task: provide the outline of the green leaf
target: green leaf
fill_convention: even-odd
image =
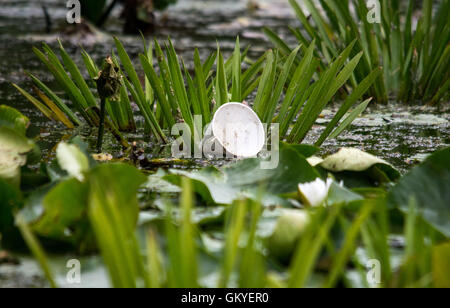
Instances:
[[[73,178],[60,183],[51,189],[45,196],[42,202],[44,212],[37,221],[32,222],[32,229],[41,236],[48,238],[52,238],[56,240],[62,240],[66,239],[73,242],[81,242],[86,238],[78,238],[80,231],[83,231],[82,226],[83,219],[87,218],[85,214],[87,209],[87,197],[88,187],[84,184]]]
[[[209,167],[196,171],[190,172],[179,170],[171,170],[172,174],[164,177],[167,180],[175,184],[180,185],[180,176],[186,176],[194,180],[194,188],[208,203],[226,204],[230,204],[240,196],[254,197],[257,201],[261,189],[264,191],[262,203],[267,205],[272,204],[279,204],[280,199],[275,196],[282,194],[296,193],[298,188],[299,183],[311,182],[320,175],[309,165],[304,156],[299,153],[296,149],[282,144],[280,148],[279,158],[279,162],[276,168],[272,169],[265,169],[261,168],[262,159],[246,159],[230,166],[219,170],[213,167]]]
[[[450,148],[435,152],[426,159],[424,163],[416,167],[403,177],[391,191],[388,196],[388,201],[390,205],[400,208],[402,211],[407,212],[409,208],[409,202],[411,198],[414,198],[418,208],[419,213],[422,215],[423,219],[446,236],[450,238],[450,191],[448,188],[450,181]]]
[[[62,110],[65,114],[73,123],[77,125],[81,125],[81,122],[71,109],[50,89],[36,77],[29,73],[28,74],[36,86],[37,87],[47,96],[51,99],[54,104],[56,104],[59,109]]]
[[[241,77],[241,54],[239,42],[239,37],[237,37],[235,47],[235,49],[233,53],[232,64],[232,88],[231,92],[232,96],[231,100],[234,102],[240,102],[242,101],[241,96],[242,92]]]
[[[80,71],[74,62],[67,53],[63,47],[62,43],[59,41],[60,48],[60,53],[65,66],[70,73],[72,78],[80,90],[85,99],[89,107],[98,106],[94,95],[84,79]]]
[[[27,159],[26,155],[34,149],[34,143],[21,134],[10,128],[5,126],[0,126],[0,179],[3,179],[14,185],[19,186],[20,182],[20,168],[26,164]]]
[[[152,109],[151,111],[149,107],[150,103],[146,101],[145,93],[138,77],[136,71],[133,66],[130,58],[128,54],[124,48],[122,43],[115,37],[114,39],[119,58],[127,74],[131,81],[131,83],[126,79],[124,79],[125,84],[132,95],[135,101],[138,105],[140,109],[143,114],[146,121],[152,129],[153,132],[158,139],[162,141],[166,141],[166,138],[154,115]],[[145,58],[147,61],[149,59]]]
[[[136,287],[140,281],[145,281],[144,286],[149,284],[148,278],[140,252],[135,234],[134,235],[139,209],[137,199],[137,191],[141,184],[145,182],[145,177],[134,167],[124,164],[104,164],[92,169],[89,175],[89,182],[88,215],[104,261],[109,273],[113,286],[118,287]],[[107,181],[110,185],[104,185]]]
[[[264,115],[264,109],[266,104],[271,96],[273,86],[274,72],[274,68],[276,61],[273,51],[269,50],[266,54],[266,61],[259,85],[253,108],[260,118],[262,119]]]
[[[291,72],[291,68],[293,64],[299,50],[301,46],[299,46],[295,49],[294,49],[285,62],[278,77],[276,84],[273,90],[272,97],[266,105],[265,109],[266,111],[262,120],[266,123],[271,123],[278,103],[280,99],[282,93],[287,80]]]
[[[222,104],[228,103],[229,99],[228,98],[227,77],[224,63],[224,59],[219,47],[217,49],[217,71],[215,81],[215,100],[216,102],[214,110],[215,112]]]
[[[395,169],[386,161],[364,152],[358,149],[352,148],[342,148],[335,154],[329,156],[319,165],[323,168],[329,171],[338,173],[346,171],[361,172],[376,168],[380,171],[386,174],[388,178],[385,180],[397,180],[400,176],[399,172]]]
[[[193,132],[193,117],[191,111],[187,93],[183,77],[182,76],[180,63],[179,58],[171,41],[169,39],[169,45],[166,45],[167,55],[170,73],[172,78],[173,86],[173,90],[178,101],[178,104],[181,110],[181,113],[184,120],[189,126]]]
[[[315,145],[319,146],[324,142],[328,136],[333,130],[341,119],[345,114],[358,99],[366,92],[381,73],[381,67],[375,70],[368,76],[358,85],[346,99],[339,109],[338,111],[319,138]]]
[[[195,79],[197,84],[198,96],[199,103],[201,107],[203,119],[204,123],[209,123],[211,120],[210,107],[210,103],[207,97],[207,93],[205,76],[199,54],[198,49],[195,49],[194,55],[195,75]]]
[[[166,93],[164,89],[163,85],[157,75],[153,67],[149,62],[147,57],[141,54],[139,57],[145,73],[149,81],[152,86],[158,100],[159,104],[163,110],[163,114],[170,128],[175,124],[175,120],[172,113],[171,107],[168,101]]]
[[[365,110],[372,99],[373,98],[370,98],[362,103],[353,110],[339,125],[328,138],[333,139],[339,136],[356,118]]]
[[[450,278],[448,274],[446,274],[450,272],[450,243],[446,243],[433,247],[432,254],[433,279],[435,287],[440,288],[450,288]]]
[[[12,85],[30,102],[44,114],[48,119],[52,120],[54,119],[54,115],[52,111],[44,104],[35,98],[26,91],[17,85],[15,84]]]
[[[30,120],[25,116],[15,109],[11,107],[4,105],[0,105],[0,127],[4,126],[12,129],[24,136],[25,136],[27,128],[30,124]]]

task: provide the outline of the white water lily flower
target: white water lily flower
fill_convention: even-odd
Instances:
[[[329,190],[333,182],[334,181],[330,178],[327,179],[326,182],[319,178],[317,178],[314,182],[306,183],[298,185],[299,193],[303,203],[309,206],[316,207],[322,205],[328,196]]]

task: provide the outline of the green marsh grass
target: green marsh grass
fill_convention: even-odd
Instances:
[[[434,2],[430,0],[423,0],[420,8],[416,6],[417,1],[381,0],[381,23],[372,23],[368,20],[369,8],[364,0],[322,0],[318,1],[306,0],[300,3],[295,0],[289,0],[303,28],[288,28],[299,42],[306,45],[315,40],[317,44],[313,54],[321,60],[319,64],[322,70],[329,66],[333,59],[353,41],[356,40],[356,47],[352,56],[363,50],[364,55],[347,83],[348,88],[357,88],[371,72],[379,67],[383,67],[383,74],[377,78],[367,94],[374,97],[376,102],[385,103],[391,98],[408,103],[416,101],[433,105],[449,99],[450,73],[449,47],[450,37],[450,24],[447,14],[450,9],[450,0]],[[280,50],[285,56],[292,50],[278,35],[268,28],[264,28],[266,35]],[[420,14],[416,25],[415,12],[419,10]]]
[[[237,200],[228,206],[223,224],[224,246],[214,270],[217,274],[217,284],[203,285],[200,278],[201,258],[204,249],[199,243],[199,228],[192,220],[196,202],[191,179],[183,178],[179,207],[169,203],[163,228],[155,229],[149,225],[145,241],[139,245],[132,217],[136,203],[132,201],[133,206],[125,210],[122,203],[121,190],[118,186],[112,190],[101,184],[105,176],[112,176],[107,167],[100,167],[89,180],[91,185],[88,209],[90,222],[96,235],[97,242],[113,287],[174,287],[181,288],[204,287],[239,287],[250,288],[283,287],[295,288],[312,286],[331,287],[374,287],[367,280],[366,259],[362,259],[356,251],[363,249],[368,259],[377,259],[381,265],[381,283],[375,287],[434,287],[432,257],[437,237],[433,230],[418,216],[414,199],[410,203],[410,210],[402,216],[404,220],[404,231],[397,234],[406,241],[400,258],[391,245],[392,229],[390,217],[392,213],[388,208],[384,197],[364,200],[356,208],[350,209],[346,204],[336,204],[332,206],[305,209],[310,217],[307,227],[300,237],[290,263],[280,272],[281,265],[264,250],[265,240],[258,235],[257,230],[265,209],[258,201],[246,199]],[[25,233],[30,250],[37,256],[51,283],[53,278],[44,253],[34,237],[22,224],[20,229]],[[349,280],[351,270],[356,272],[360,282],[356,283]],[[336,228],[340,229],[342,240],[335,241]],[[178,207],[181,214],[176,217],[171,214]],[[322,267],[325,259],[328,266]],[[399,264],[394,267],[393,259]]]
[[[327,69],[321,69],[320,62],[315,56],[316,42],[306,45],[301,44],[287,55],[277,50],[269,50],[253,62],[247,58],[248,49],[242,50],[237,37],[234,50],[227,60],[219,47],[202,62],[198,49],[194,49],[194,75],[189,71],[170,39],[162,45],[156,40],[149,44],[143,39],[144,51],[138,56],[144,76],[144,82],[139,78],[138,68],[133,65],[130,57],[119,39],[114,38],[117,54],[113,54],[112,59],[123,77],[118,101],[106,100],[107,125],[123,146],[127,145],[121,133],[137,130],[130,103],[135,102],[147,126],[159,142],[168,143],[167,131],[177,122],[185,122],[193,131],[194,127],[194,115],[201,115],[205,126],[211,121],[215,111],[222,105],[229,102],[244,102],[253,92],[257,95],[250,104],[264,123],[280,123],[281,139],[294,143],[301,143],[323,110],[334,97],[342,92],[349,92],[339,110],[315,144],[320,145],[330,136],[335,137],[350,125],[353,120],[363,112],[369,101],[358,102],[382,73],[380,68],[375,68],[352,90],[345,85],[354,77],[355,71],[364,56],[362,52],[355,52],[356,40],[350,42],[343,52],[335,56]],[[60,121],[70,128],[82,124],[81,117],[90,126],[100,126],[99,96],[93,88],[100,71],[95,62],[84,50],[81,54],[89,79],[83,79],[82,69],[77,67],[60,43],[59,48],[60,60],[55,52],[47,45],[43,44],[43,51],[33,48],[34,52],[47,67],[73,104],[74,110],[37,78],[30,74],[36,92],[41,100],[34,97],[18,86],[14,85],[25,97],[50,119]]]

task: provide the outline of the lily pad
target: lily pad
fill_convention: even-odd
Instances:
[[[140,186],[146,181],[146,177],[135,167],[121,163],[112,163],[108,164],[99,165],[89,171],[88,178],[89,192],[91,205],[95,199],[95,204],[102,204],[109,207],[117,207],[125,221],[129,221],[127,226],[136,226],[138,220],[139,208],[137,198],[137,192]]]
[[[318,165],[319,165],[325,161],[320,157],[316,156],[312,156],[307,159],[307,160],[310,165],[314,167]]]
[[[400,208],[402,211],[407,212],[409,208],[409,201],[414,198],[421,213],[423,218],[430,224],[446,236],[450,238],[450,148],[438,151],[428,157],[423,164],[416,167],[406,174],[390,192],[388,196],[389,205]]]
[[[272,255],[282,262],[287,262],[290,258],[296,246],[297,242],[307,227],[310,221],[310,218],[308,212],[301,210],[284,209],[284,211],[277,221],[275,229],[272,235],[267,239],[267,246],[271,255]]]
[[[340,185],[333,181],[330,188],[327,199],[327,204],[330,205],[341,203],[350,203],[356,201],[360,201],[364,199],[363,196],[360,195]]]
[[[0,108],[0,126],[5,126],[10,128],[22,135],[25,136],[26,130],[30,124],[30,120],[25,116],[15,109],[6,105],[2,105]]]
[[[335,154],[328,156],[319,166],[328,171],[335,173],[337,178],[344,181],[347,187],[360,186],[370,186],[397,180],[400,176],[400,174],[394,167],[384,160],[355,148],[342,148]]]
[[[33,224],[33,228],[39,235],[60,240],[65,238],[69,239],[73,238],[74,235],[71,230],[75,223],[80,222],[84,217],[86,210],[88,187],[84,184],[73,178],[60,183],[50,190],[44,198],[42,203],[44,212],[41,218]]]
[[[193,179],[195,191],[200,194],[207,203],[229,204],[239,197],[248,197],[261,200],[264,205],[278,205],[287,203],[277,195],[293,193],[297,191],[298,184],[312,181],[319,176],[318,172],[306,161],[305,157],[296,150],[288,146],[281,145],[279,155],[279,161],[278,166],[274,169],[262,169],[261,166],[262,159],[258,158],[245,159],[234,164],[220,169],[213,167],[209,167],[196,171],[171,170],[171,174],[163,178],[177,185],[180,185],[180,176],[185,176]]]
[[[20,182],[20,167],[25,165],[27,159],[26,156],[34,147],[34,143],[10,128],[4,126],[0,128],[0,177],[18,186]]]
[[[147,182],[144,184],[146,188],[153,192],[160,193],[179,193],[181,192],[181,188],[163,179],[164,176],[167,175],[165,171],[160,169],[157,173],[148,176]]]

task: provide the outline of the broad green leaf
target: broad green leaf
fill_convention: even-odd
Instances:
[[[67,240],[75,244],[77,242],[81,243],[82,240],[86,240],[83,235],[83,219],[87,218],[85,214],[87,209],[87,196],[88,188],[86,184],[80,182],[76,179],[72,178],[58,184],[47,193],[42,201],[43,213],[41,217],[36,221],[32,223],[32,229],[41,236],[48,238],[52,238],[56,240]]]
[[[342,148],[335,154],[329,156],[319,165],[327,170],[334,172],[352,171],[356,172],[360,172],[365,171],[373,167],[378,167],[388,175],[390,179],[395,180],[400,176],[399,172],[392,167],[389,163],[384,160],[355,148]]]
[[[411,170],[408,174],[405,175],[391,191],[388,196],[389,204],[399,208],[403,211],[407,212],[409,208],[409,202],[411,198],[415,199],[418,209],[424,220],[434,227],[446,236],[450,238],[450,191],[449,187],[450,179],[450,148],[438,151],[428,157],[425,162]]]
[[[5,180],[17,186],[20,184],[20,167],[24,166],[27,160],[27,154],[33,150],[34,146],[33,142],[29,140],[24,136],[9,127],[4,126],[0,126],[0,178]]]
[[[434,286],[438,288],[450,288],[450,277],[448,274],[450,271],[450,243],[445,243],[440,245],[433,247],[432,252],[432,258],[433,276]]]
[[[25,116],[15,109],[11,107],[4,105],[0,105],[0,127],[5,126],[10,128],[22,135],[25,136],[27,129],[30,124],[30,120]]]
[[[89,175],[88,215],[113,286],[118,287],[137,287],[140,280],[144,282],[143,286],[149,286],[149,281],[134,231],[136,226],[139,209],[137,199],[137,190],[145,180],[145,176],[134,167],[124,164],[104,164],[92,169]],[[117,180],[110,182],[112,178]],[[109,185],[105,185],[108,181]]]
[[[193,184],[196,191],[209,203],[230,204],[236,199],[241,196],[245,196],[257,199],[262,188],[264,193],[262,196],[262,203],[267,205],[272,204],[280,204],[280,199],[276,196],[282,194],[296,193],[298,188],[298,183],[311,182],[320,175],[309,165],[304,156],[295,149],[288,146],[281,145],[279,161],[278,166],[274,169],[262,169],[261,166],[262,159],[247,159],[236,163],[230,166],[219,169],[213,167],[209,167],[196,171],[190,172],[179,170],[171,170],[171,174],[163,178],[177,185],[180,185],[180,176],[186,176],[194,180]]]

